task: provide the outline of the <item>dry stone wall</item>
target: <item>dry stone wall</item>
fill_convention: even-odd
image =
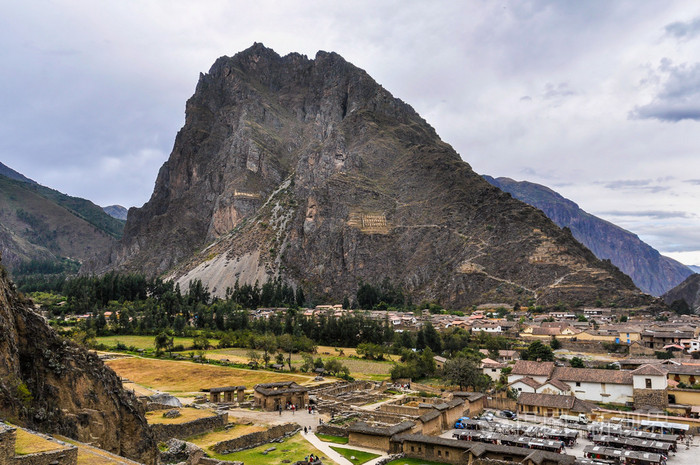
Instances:
[[[325,434],[335,436],[344,437],[348,437],[348,432],[346,428],[339,426],[335,426],[325,423],[318,426],[316,431],[321,434]]]
[[[202,418],[179,424],[155,424],[151,425],[151,430],[156,441],[160,442],[164,442],[171,438],[183,439],[192,436],[213,430],[217,428],[225,426],[228,422],[228,413],[224,412],[212,417]]]
[[[252,433],[232,439],[220,442],[210,448],[215,452],[221,454],[227,454],[256,447],[267,443],[284,439],[297,433],[301,428],[297,423],[289,423],[275,426],[265,431]]]

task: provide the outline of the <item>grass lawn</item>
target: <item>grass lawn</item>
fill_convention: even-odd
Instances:
[[[16,431],[15,454],[18,455],[24,455],[42,452],[64,449],[66,447],[38,436],[21,429],[17,427]]]
[[[325,434],[319,433],[315,435],[320,439],[325,442],[330,442],[340,444],[346,444],[348,443],[348,439],[347,437],[343,437]]]
[[[402,459],[393,460],[385,465],[447,465],[443,462],[438,462],[428,461],[420,459],[410,458],[400,458]]]
[[[155,336],[130,335],[117,335],[113,336],[106,336],[96,337],[96,341],[110,347],[116,347],[117,343],[120,342],[128,347],[134,347],[137,349],[155,349],[154,340],[155,342]],[[185,347],[191,347],[194,339],[190,337],[174,337],[174,346],[181,345]],[[218,340],[210,339],[210,343],[214,346],[218,345]]]
[[[340,454],[348,460],[354,464],[362,464],[366,462],[375,458],[379,457],[379,455],[368,452],[361,451],[357,450],[331,446],[331,448]],[[352,459],[353,455],[356,459]]]
[[[231,439],[255,432],[263,431],[267,429],[267,426],[259,425],[235,425],[235,426],[227,429],[219,428],[211,432],[201,434],[188,438],[187,441],[193,443],[202,448],[207,448],[219,442]]]
[[[162,415],[169,410],[151,411],[146,413],[146,418],[149,424],[178,424],[202,418],[211,417],[215,416],[214,412],[210,410],[203,410],[192,408],[179,408],[181,416],[174,418],[166,418]]]
[[[244,385],[250,390],[255,384],[285,381],[290,380],[302,384],[307,384],[314,379],[310,376],[295,374],[281,373],[259,370],[250,370],[212,365],[200,364],[184,361],[176,361],[133,357],[109,360],[104,362],[120,376],[150,389],[155,389],[175,394],[189,393],[194,394],[211,387]]]
[[[321,457],[324,463],[335,463],[324,457],[324,454],[309,443],[299,433],[286,439],[281,443],[271,443],[247,450],[224,455],[214,453],[207,449],[207,453],[214,458],[221,460],[236,461],[241,461],[248,465],[270,465],[281,464],[283,460],[289,460],[291,464],[300,460],[312,453]],[[274,446],[277,449],[265,455],[262,452]]]

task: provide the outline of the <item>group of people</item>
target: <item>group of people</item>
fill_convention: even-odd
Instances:
[[[305,457],[305,461],[310,464],[316,463],[319,459],[318,456],[313,455],[315,454],[310,454],[310,455]]]

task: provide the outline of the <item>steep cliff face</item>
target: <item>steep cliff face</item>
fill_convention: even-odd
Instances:
[[[696,313],[700,313],[700,274],[693,274],[680,284],[663,295],[663,301],[669,305],[674,304],[674,302],[683,301],[688,305],[689,309]]]
[[[185,127],[178,133],[172,155],[160,170],[152,198],[141,209],[130,209],[124,237],[113,253],[109,267],[172,276],[183,282],[199,277],[219,296],[236,282],[262,282],[277,275],[320,298],[339,301],[345,296],[353,297],[360,281],[379,282],[385,277],[403,286],[415,301],[434,300],[456,307],[491,301],[591,303],[597,298],[625,305],[646,302],[629,279],[612,266],[598,261],[591,253],[535,209],[490,186],[459,157],[411,107],[393,97],[365,73],[333,53],[319,52],[313,60],[294,53],[283,57],[259,44],[232,57],[219,58],[206,75],[201,75],[194,96],[187,102]]]
[[[132,394],[122,389],[121,382],[115,373],[101,362],[96,355],[58,337],[41,316],[31,311],[29,302],[22,300],[8,280],[4,268],[0,267],[0,362],[0,417],[44,432],[65,435],[147,464],[156,464],[157,450],[144,416],[143,408]]]
[[[525,181],[520,182],[504,177],[495,178],[483,176],[488,182],[519,199],[541,210],[560,227],[568,227],[575,238],[588,248],[600,259],[608,259],[623,272],[631,277],[636,286],[643,291],[654,296],[660,296],[676,286],[693,273],[688,267],[668,257],[663,256],[656,250],[641,240],[634,234],[584,211],[578,205],[545,186]]]

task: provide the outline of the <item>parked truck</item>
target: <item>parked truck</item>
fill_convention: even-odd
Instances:
[[[571,423],[588,424],[590,421],[586,415],[582,413],[581,413],[577,415],[560,415],[559,419],[568,423]]]

